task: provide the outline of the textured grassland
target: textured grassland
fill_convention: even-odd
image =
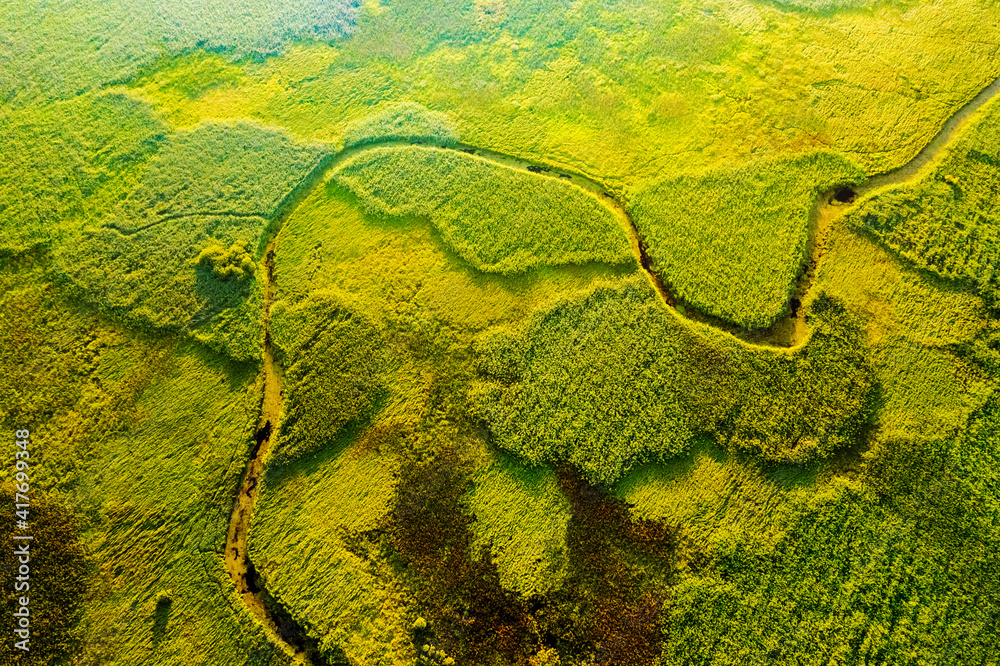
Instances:
[[[963,347],[989,342],[985,337],[990,327],[983,302],[968,286],[919,270],[876,243],[868,234],[837,225],[831,232],[818,280],[820,288],[844,301],[848,308],[864,318],[867,343],[871,349],[872,364],[879,378],[881,397],[876,419],[881,439],[902,439],[953,436],[965,426],[969,414],[981,405],[995,381],[984,374]]]
[[[222,214],[256,216],[269,219],[275,214],[280,203],[317,165],[323,154],[322,148],[298,145],[282,132],[263,128],[246,123],[208,124],[172,135],[163,147],[147,166],[140,185],[119,205],[104,223],[128,234],[166,220],[197,214]]]
[[[82,297],[142,327],[163,330],[198,329],[197,336],[204,342],[242,361],[258,357],[261,335],[262,287],[255,268],[263,252],[262,237],[281,207],[324,158],[320,149],[298,146],[281,133],[244,124],[230,125],[207,125],[173,136],[147,165],[140,184],[95,226],[83,230],[56,253],[64,277]]]
[[[355,196],[333,181],[308,198],[279,237],[275,340],[285,344],[291,379],[289,430],[309,453],[267,473],[250,545],[268,584],[334,659],[342,652],[354,663],[586,664],[763,663],[988,663],[997,652],[999,420],[992,388],[1000,368],[996,325],[975,289],[988,294],[963,252],[987,266],[990,215],[966,237],[930,220],[913,239],[906,224],[887,225],[884,243],[914,241],[916,272],[860,235],[834,228],[820,273],[809,344],[790,354],[748,348],[673,317],[659,305],[632,264],[537,267],[515,276],[482,273],[467,259],[503,236],[482,236],[461,248],[425,218],[367,214]],[[363,3],[270,2],[32,3],[17,0],[4,6],[0,78],[0,247],[0,419],[8,430],[29,423],[37,435],[39,486],[80,508],[85,542],[101,564],[101,579],[78,627],[80,663],[273,664],[282,661],[226,581],[219,553],[261,395],[250,370],[205,349],[198,339],[239,359],[259,354],[260,272],[245,267],[299,163],[250,159],[257,144],[207,140],[202,155],[166,168],[162,157],[203,131],[249,118],[282,131],[260,130],[294,153],[318,138],[337,146],[380,137],[451,138],[594,176],[627,201],[639,185],[772,158],[760,179],[789,183],[779,165],[823,149],[845,154],[870,174],[906,162],[958,106],[998,73],[996,0],[889,3],[816,2],[475,2],[459,9],[419,0]],[[647,457],[663,461],[631,470],[615,489],[634,509],[573,476],[486,455],[482,415],[505,445],[529,459],[571,461],[593,479],[612,480]],[[67,305],[55,272],[123,315],[127,326],[195,327],[194,341],[122,330],[122,322]],[[950,173],[920,195],[953,210],[993,195]],[[759,208],[779,221],[798,207],[810,182],[788,185]],[[691,182],[691,199],[717,197],[719,182]],[[994,178],[993,171],[956,156],[953,169]],[[784,228],[782,258],[794,254],[799,225]],[[469,400],[478,359],[486,376]],[[746,188],[748,201],[768,189],[757,181]],[[96,228],[108,220],[134,235]],[[494,559],[476,557],[488,542]]]
[[[373,149],[355,157],[337,169],[333,177],[356,194],[371,213],[393,217],[416,216],[430,219],[446,243],[464,259],[481,271],[514,274],[545,265],[579,264],[596,261],[619,265],[633,260],[626,232],[612,211],[591,195],[566,183],[496,165],[466,154],[433,148],[409,147]]]
[[[733,531],[752,533],[765,537],[780,532],[780,514],[797,490],[812,491],[816,473],[815,467],[805,469],[788,466],[766,466],[750,456],[727,453],[718,447],[705,443],[695,443],[690,451],[665,462],[640,466],[622,478],[613,488],[613,494],[627,502],[636,516],[665,523],[677,531],[690,557],[722,536]]]
[[[965,130],[944,159],[923,174],[919,182],[877,192],[849,216],[852,224],[869,232],[903,258],[919,267],[944,277],[972,285],[992,300],[996,300],[1000,283],[1000,105],[995,101],[980,111],[973,125]]]
[[[53,247],[68,233],[89,221],[102,217],[136,185],[146,164],[163,142],[166,129],[154,116],[149,106],[118,94],[80,96],[70,102],[41,105],[28,109],[0,109],[0,129],[4,137],[0,150],[0,256],[10,256],[38,246]]]
[[[284,663],[231,588],[218,552],[224,543],[231,503],[249,447],[251,429],[256,417],[254,377],[195,345],[143,339],[65,302],[40,269],[28,267],[0,273],[3,284],[0,356],[5,366],[1,420],[5,430],[28,427],[32,430],[33,487],[62,499],[76,511],[83,532],[81,540],[100,568],[85,602],[82,620],[66,638],[82,640],[74,658],[94,664],[172,663],[209,664],[228,663],[273,664]],[[12,441],[7,438],[3,455],[13,460]],[[3,465],[0,480],[9,480],[10,467]]]
[[[0,644],[0,659],[9,664],[47,664],[63,662],[80,647],[79,635],[72,631],[78,620],[82,604],[96,576],[96,566],[80,542],[78,525],[72,510],[59,501],[46,498],[43,493],[34,492],[27,519],[30,529],[15,528],[15,507],[23,502],[13,483],[0,485],[0,497],[8,509],[0,513],[0,531],[12,544],[0,554],[3,604],[3,626],[13,629],[18,627],[19,618],[13,615],[25,598],[30,605],[30,634],[21,637],[11,632],[11,639]],[[21,546],[28,546],[29,581],[18,575],[23,560],[19,552]],[[26,655],[14,644],[28,637],[30,650]],[[31,536],[32,540],[14,540],[19,536]],[[30,464],[26,472],[30,482],[31,470]],[[11,453],[24,450],[11,448]],[[31,463],[29,458],[20,462]]]
[[[560,586],[567,572],[566,531],[570,516],[570,505],[560,489],[554,473],[546,467],[528,468],[512,457],[501,455],[487,461],[473,476],[473,486],[467,497],[469,509],[476,519],[471,528],[476,537],[472,544],[473,550],[489,544],[503,586],[525,596],[540,595]]]
[[[278,239],[279,296],[294,304],[314,290],[333,290],[372,321],[386,321],[392,325],[413,326],[430,332],[441,329],[477,331],[502,322],[521,320],[534,310],[603,282],[613,282],[619,274],[636,272],[635,263],[618,269],[601,265],[546,267],[515,277],[482,274],[446,248],[429,223],[411,218],[387,219],[365,213],[357,197],[334,183],[328,183],[314,191],[288,220]]]
[[[345,306],[335,296],[316,292],[292,309],[276,307],[273,313],[273,339],[280,351],[286,368],[284,419],[279,439],[271,452],[271,462],[280,466],[304,455],[313,453],[332,440],[347,426],[371,415],[374,403],[384,389],[383,375],[387,362],[385,346],[377,327]]]
[[[340,648],[352,664],[412,664],[416,654],[407,634],[415,618],[410,616],[408,591],[399,576],[377,554],[377,546],[366,540],[365,533],[376,528],[390,506],[398,469],[393,457],[360,450],[349,437],[342,437],[316,456],[266,476],[254,514],[249,547],[251,557],[265,580],[270,593],[304,622],[310,634],[320,641],[320,650],[331,658]]]
[[[789,11],[789,7],[724,0],[709,8],[685,0],[656,5],[616,4],[590,0],[569,5],[546,2],[476,4],[461,12],[409,0],[361,9],[352,38],[333,47],[322,44],[299,45],[260,66],[242,67],[240,80],[192,96],[169,86],[191,62],[168,63],[139,84],[143,95],[155,100],[173,124],[187,126],[208,118],[256,117],[305,137],[341,141],[347,127],[387,100],[409,100],[453,118],[465,142],[599,176],[616,189],[651,178],[762,156],[784,156],[828,149],[844,152],[871,173],[887,170],[910,159],[954,110],[1000,73],[994,55],[997,24],[993,0],[949,0],[941,3],[883,4],[877,11]]]
[[[653,261],[653,267],[683,302],[747,329],[767,327],[786,312],[796,278],[805,261],[811,212],[818,194],[840,184],[854,184],[864,179],[863,172],[844,158],[830,153],[818,153],[786,160],[753,162],[738,168],[681,176],[639,187],[628,206]]]
[[[874,381],[855,321],[836,302],[821,296],[811,306],[813,333],[806,347],[792,353],[749,348],[726,338],[700,338],[682,320],[662,308],[644,284],[615,290],[600,290],[537,315],[519,334],[503,330],[484,336],[479,350],[485,381],[478,390],[479,409],[500,445],[534,462],[570,462],[595,482],[612,482],[640,460],[667,458],[684,450],[695,435],[708,434],[731,447],[758,452],[770,460],[802,462],[824,456],[857,438],[872,409]]]
[[[0,75],[0,98],[24,105],[41,97],[66,98],[115,82],[129,79],[147,67],[196,48],[223,49],[247,58],[280,53],[288,41],[299,39],[336,39],[350,33],[357,7],[352,2],[244,0],[240,2],[169,0],[154,5],[118,0],[95,4],[81,0],[62,1],[57,9],[24,0],[14,0],[3,7],[9,64]]]
[[[989,663],[997,639],[991,618],[996,611],[996,533],[974,507],[978,496],[962,479],[923,483],[912,490],[916,506],[901,506],[898,498],[881,499],[858,484],[841,481],[812,496],[800,495],[782,519],[784,534],[773,543],[759,540],[751,533],[719,537],[707,553],[713,573],[692,576],[676,585],[675,595],[664,614],[664,645],[660,664],[765,664],[792,660],[827,661],[833,654],[844,663],[933,663],[940,664]],[[942,516],[934,494],[953,508]]]
[[[356,121],[345,128],[344,135],[344,145],[348,147],[379,141],[393,140],[408,141],[421,140],[446,144],[457,140],[457,129],[454,122],[444,114],[432,111],[413,101],[381,105],[378,110]]]

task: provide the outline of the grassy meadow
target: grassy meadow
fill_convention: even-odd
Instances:
[[[1000,281],[1000,152],[1000,106],[994,101],[980,112],[943,160],[921,174],[918,182],[874,192],[851,216],[851,224],[873,235],[876,239],[908,262],[942,277],[973,286],[992,303],[996,303]]]
[[[368,212],[388,217],[420,217],[430,219],[447,245],[481,272],[515,274],[543,265],[582,264],[592,262],[623,264],[633,261],[627,233],[613,211],[588,192],[555,179],[511,169],[460,152],[414,146],[402,148],[378,148],[352,158],[336,170],[332,177],[359,197]]]
[[[891,188],[865,185],[911,160],[967,101],[1000,75],[997,0],[667,0],[463,0],[457,4],[408,0],[171,0],[159,3],[13,0],[0,9],[0,417],[0,529],[14,532],[14,431],[31,429],[33,653],[19,656],[4,635],[0,664],[291,664],[289,653],[245,604],[224,566],[227,532],[265,403],[279,407],[282,420],[265,458],[246,543],[276,618],[317,646],[319,666],[667,666],[747,664],[993,664],[999,651],[1000,437],[997,231],[1000,158],[996,99],[978,110],[919,174]],[[792,348],[747,343],[708,321],[751,332],[783,320],[805,333]],[[14,559],[0,552],[7,632]],[[861,191],[856,201],[819,202],[818,195],[847,184]],[[662,302],[647,267],[677,295],[678,308]],[[810,260],[808,294],[795,291]]]
[[[39,623],[29,660],[7,654],[12,663],[52,663],[119,664],[142,662],[208,664],[225,663],[284,664],[284,657],[267,639],[228,581],[221,558],[231,506],[256,421],[257,391],[254,373],[192,342],[153,338],[102,318],[98,313],[67,300],[39,260],[27,260],[2,270],[4,322],[0,353],[10,372],[4,373],[2,421],[6,429],[27,428],[31,431],[32,534],[43,540],[48,530],[58,530],[67,550],[56,572],[45,573],[44,555],[32,571],[39,619],[52,617],[52,635],[46,637]],[[45,598],[54,594],[69,618],[45,614]],[[78,574],[72,548],[74,535],[89,564]],[[4,465],[0,478],[5,493],[14,488],[13,468]],[[54,558],[53,542],[35,542]],[[13,439],[2,450],[13,460]],[[70,631],[61,631],[57,623],[72,620]],[[49,652],[45,643],[61,648]]]
[[[837,186],[855,185],[864,179],[864,171],[841,156],[828,153],[815,153],[778,162],[751,162],[736,169],[680,176],[642,186],[630,201],[630,211],[652,258],[652,266],[682,303],[746,329],[766,328],[789,310],[789,302],[798,276],[806,261],[811,218],[817,196]]]

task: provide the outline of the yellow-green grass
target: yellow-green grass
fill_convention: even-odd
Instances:
[[[386,344],[378,327],[344,305],[333,295],[314,291],[308,298],[291,308],[284,308],[280,302],[272,311],[272,338],[281,356],[285,369],[283,418],[280,435],[270,454],[272,464],[280,466],[302,456],[314,453],[332,441],[346,427],[373,415],[376,400],[385,392],[385,373],[388,362]]]
[[[566,531],[570,516],[569,502],[560,489],[554,473],[547,467],[528,467],[507,454],[491,454],[473,476],[473,487],[466,496],[470,513],[476,518],[470,527],[475,537],[472,543],[473,553],[488,545],[503,586],[524,596],[541,595],[559,586],[567,572]]]
[[[5,364],[5,399],[0,418],[5,430],[30,428],[34,489],[52,494],[73,507],[81,521],[83,542],[100,568],[79,625],[72,632],[83,641],[76,657],[85,663],[118,664],[151,663],[219,664],[236,662],[265,665],[285,663],[235,593],[223,567],[221,555],[233,499],[250,446],[259,393],[252,371],[233,368],[223,359],[192,344],[146,339],[65,302],[38,267],[3,274],[4,333],[0,337],[0,354]],[[13,461],[13,440],[7,438],[2,450]],[[12,470],[4,465],[0,477],[9,481]]]
[[[138,186],[105,215],[92,221],[56,252],[61,272],[80,296],[139,326],[163,330],[197,330],[199,339],[241,361],[257,358],[262,334],[262,277],[254,264],[262,258],[266,228],[325,159],[321,148],[297,146],[281,133],[247,124],[210,125],[172,136],[146,167]],[[237,271],[218,264],[227,256]]]
[[[155,116],[150,106],[119,94],[107,93],[79,97],[71,101],[15,109],[8,107],[0,109],[0,129],[4,137],[0,150],[0,256],[14,255],[38,246],[57,247],[61,238],[88,222],[101,217],[137,185],[146,164],[162,144],[167,129]]]
[[[165,145],[148,164],[139,186],[102,222],[127,234],[167,221],[197,214],[239,215],[272,218],[283,201],[320,163],[326,153],[322,147],[295,144],[284,132],[240,122],[227,124],[209,123],[170,136]]]
[[[703,555],[710,566],[679,580],[664,614],[664,644],[660,664],[761,664],[790,661],[827,664],[833,655],[841,663],[923,663],[946,664],[989,663],[996,651],[997,637],[993,623],[1000,584],[995,574],[1000,537],[996,529],[996,465],[998,452],[997,409],[995,398],[978,413],[965,434],[922,442],[896,442],[880,461],[869,465],[865,482],[835,479],[815,492],[795,494],[786,510],[777,513],[782,531],[777,538],[761,539],[751,532],[720,535]]]
[[[144,69],[196,48],[223,50],[247,59],[280,53],[289,41],[305,39],[335,40],[349,34],[358,8],[352,2],[322,2],[307,0],[277,3],[243,0],[238,2],[171,0],[152,5],[120,0],[94,4],[83,0],[68,0],[56,8],[22,0],[13,0],[4,7],[7,67],[0,77],[0,98],[19,104],[28,104],[40,98],[65,98],[133,77]]]
[[[369,115],[347,126],[344,132],[344,145],[349,147],[379,141],[426,141],[443,144],[454,143],[458,138],[454,121],[444,114],[432,111],[419,104],[411,102],[381,104]]]
[[[791,495],[798,491],[810,492],[815,489],[816,467],[773,466],[769,469],[749,456],[729,454],[712,444],[697,444],[688,452],[669,461],[644,465],[624,476],[613,488],[613,494],[628,503],[636,517],[665,523],[678,532],[684,545],[683,551],[689,556],[734,533],[754,534],[765,540],[781,533],[782,524],[780,516]]]
[[[639,187],[628,206],[656,271],[680,300],[704,312],[748,329],[766,328],[789,310],[788,302],[805,261],[811,216],[818,194],[838,185],[856,184],[865,178],[862,170],[841,156],[828,153],[816,153],[780,161],[755,161],[733,168],[675,177]]]
[[[910,263],[944,277],[974,286],[992,300],[996,300],[1000,283],[1000,103],[994,101],[980,111],[972,125],[965,129],[940,161],[922,172],[919,181],[876,192],[849,215],[849,222],[857,228],[865,230]]]
[[[364,5],[352,37],[333,46],[321,43],[299,44],[265,63],[238,63],[239,79],[192,95],[171,85],[196,66],[189,61],[167,62],[134,85],[138,94],[155,101],[174,126],[191,126],[205,119],[256,117],[304,137],[341,142],[348,126],[369,115],[375,105],[406,100],[449,115],[467,143],[601,177],[616,189],[654,177],[766,155],[784,156],[825,149],[846,153],[872,174],[906,163],[934,134],[948,116],[1000,73],[994,54],[996,24],[993,0],[950,0],[938,3],[882,4],[869,10],[832,13],[796,12],[770,4],[717,0],[708,7],[686,0],[650,5],[587,0],[570,5],[551,2],[477,4],[460,13],[411,0]]]
[[[535,315],[522,330],[499,329],[481,337],[478,350],[483,376],[474,400],[500,446],[533,462],[569,462],[594,482],[610,483],[643,460],[662,460],[682,452],[696,435],[708,434],[728,446],[762,454],[766,459],[801,463],[829,455],[833,450],[857,441],[870,418],[875,395],[875,381],[856,320],[835,300],[820,294],[809,306],[813,330],[807,345],[792,352],[752,347],[722,336],[701,336],[684,320],[663,307],[644,280],[616,289],[599,289]]]
[[[540,266],[600,262],[620,265],[634,261],[625,227],[610,208],[586,191],[555,179],[523,172],[457,151],[415,146],[370,149],[352,158],[336,169],[332,177],[357,195],[369,213],[389,217],[414,216],[431,220],[449,247],[478,270],[514,275]]]
[[[382,454],[360,448],[352,437],[343,436],[319,454],[278,471],[272,469],[264,479],[254,513],[249,542],[250,557],[266,583],[268,591],[282,606],[287,607],[329,658],[340,648],[352,664],[412,664],[416,656],[409,631],[415,619],[408,609],[412,602],[404,582],[379,553],[377,542],[367,540],[365,533],[376,528],[390,507],[399,464],[389,452]]]
[[[601,283],[614,283],[621,275],[636,272],[636,264],[614,267],[591,264],[583,266],[545,267],[514,277],[481,274],[449,250],[428,222],[412,218],[386,219],[365,213],[354,194],[331,181],[316,189],[296,210],[281,230],[277,244],[278,297],[294,304],[314,290],[331,290],[372,321],[383,321],[392,326],[412,324],[430,331],[443,329],[477,331],[499,323],[521,320],[534,310]]]
[[[176,331],[201,327],[199,337],[241,361],[259,357],[262,334],[262,278],[260,269],[249,275],[226,277],[217,275],[210,266],[197,260],[202,250],[220,245],[230,246],[234,243],[256,244],[266,224],[264,218],[202,215],[192,215],[162,223],[131,235],[106,227],[80,232],[75,243],[68,243],[56,253],[58,269],[72,290],[84,300],[98,304],[104,311],[120,317],[138,327],[153,330]]]
[[[880,439],[917,438],[949,436],[964,426],[969,414],[979,406],[994,382],[967,359],[956,355],[959,348],[980,338],[986,331],[986,310],[982,300],[967,287],[914,268],[874,242],[867,234],[837,223],[831,230],[817,280],[817,287],[838,298],[865,320],[867,342],[872,350],[872,362],[880,384],[880,405],[876,421]]]
[[[13,482],[0,484],[0,496],[9,509],[0,513],[0,532],[11,545],[0,554],[0,585],[3,609],[0,613],[4,626],[11,628],[12,639],[0,644],[0,660],[6,664],[24,664],[28,666],[66,662],[80,650],[79,634],[74,635],[73,628],[79,617],[81,606],[96,577],[96,567],[80,542],[78,525],[72,509],[36,490],[31,493],[30,507],[23,506],[25,499]],[[31,461],[23,458],[31,450],[11,449],[22,454],[22,467]],[[18,439],[26,444],[30,435],[18,430]],[[20,620],[24,616],[27,627],[18,627]],[[30,480],[30,466],[22,474]],[[19,568],[28,564],[28,576]],[[16,633],[18,628],[30,630]]]

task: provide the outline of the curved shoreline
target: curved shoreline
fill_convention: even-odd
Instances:
[[[789,297],[789,312],[770,327],[750,332],[688,306],[679,312],[680,303],[662,277],[654,271],[642,236],[623,205],[596,180],[573,172],[460,143],[450,143],[439,148],[464,152],[490,163],[571,184],[594,197],[619,218],[630,241],[635,259],[664,303],[675,316],[711,326],[749,344],[787,352],[806,343],[809,333],[805,320],[806,303],[825,250],[825,240],[831,225],[853,207],[858,199],[878,189],[912,180],[945,149],[956,131],[981,107],[1000,92],[999,77],[953,114],[931,140],[911,161],[892,171],[871,178],[859,186],[852,186],[852,197],[846,202],[836,201],[837,187],[817,195],[810,217],[806,257],[795,280],[795,289]],[[283,370],[272,352],[270,316],[276,288],[275,250],[279,232],[300,203],[340,165],[367,150],[429,144],[425,141],[387,140],[353,146],[321,160],[312,172],[284,198],[274,219],[267,225],[261,239],[265,262],[265,277],[262,358],[264,385],[254,445],[231,516],[224,555],[225,566],[247,608],[262,621],[272,641],[297,663],[323,665],[315,639],[309,639],[301,626],[269,595],[259,579],[247,552],[248,532],[269,446],[280,430],[283,404]]]

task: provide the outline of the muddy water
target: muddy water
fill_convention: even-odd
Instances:
[[[271,228],[270,237],[265,247],[264,298],[262,367],[264,382],[260,413],[254,439],[254,445],[231,516],[224,556],[225,567],[239,594],[250,611],[261,620],[271,640],[297,663],[313,666],[324,666],[325,662],[319,655],[315,639],[308,638],[302,627],[269,596],[250,559],[247,547],[253,508],[258,495],[266,456],[272,442],[277,438],[281,423],[283,395],[283,371],[274,354],[271,338],[271,310],[275,297],[277,283],[276,278],[275,249],[278,233],[291,213],[322,180],[329,166],[328,160],[318,166],[306,181],[289,196]]]

